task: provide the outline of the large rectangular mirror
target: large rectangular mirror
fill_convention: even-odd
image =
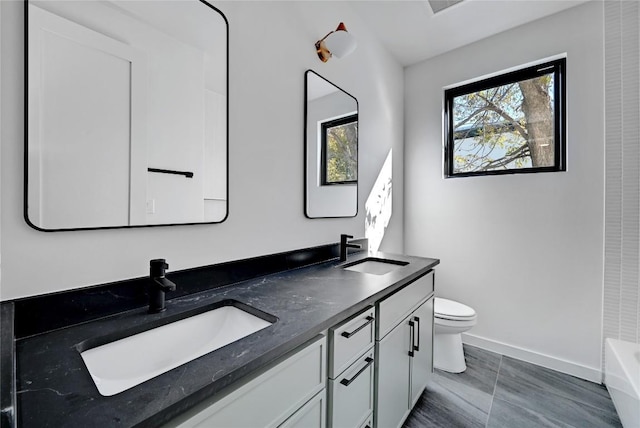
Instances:
[[[352,217],[357,216],[358,206],[358,104],[356,98],[311,70],[307,70],[305,77],[305,215],[310,218]]]
[[[223,14],[205,1],[193,0],[161,1],[101,0],[29,0],[24,2],[27,32],[26,66],[25,219],[34,228],[47,231],[223,222],[228,213],[228,119],[228,23]]]

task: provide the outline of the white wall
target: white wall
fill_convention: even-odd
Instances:
[[[599,381],[602,316],[604,147],[603,98],[603,11],[601,2],[591,2],[486,39],[407,68],[405,72],[405,252],[412,254],[442,258],[436,281],[436,295],[455,299],[474,307],[478,315],[478,323],[466,338],[468,342],[590,379]],[[562,53],[567,54],[568,172],[442,179],[442,87]]]
[[[2,0],[2,49],[1,207],[2,300],[147,275],[149,258],[165,257],[174,270],[322,244],[337,242],[340,233],[364,236],[364,203],[389,151],[394,151],[394,215],[382,248],[387,251],[402,251],[402,206],[403,70],[392,57],[378,45],[348,5],[336,2],[253,2],[235,1],[214,3],[227,15],[230,27],[230,169],[229,218],[223,224],[48,233],[33,230],[23,221],[23,46],[23,2]],[[368,155],[360,163],[359,215],[350,219],[311,220],[305,218],[303,208],[303,143],[304,71],[309,68],[353,94],[360,104],[360,151]],[[338,25],[343,20],[360,42],[357,50],[347,58],[321,63],[315,53],[314,42]]]

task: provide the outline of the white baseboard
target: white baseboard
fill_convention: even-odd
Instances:
[[[489,339],[470,334],[464,333],[462,335],[463,343],[507,356],[557,371],[596,383],[601,384],[603,375],[600,369],[585,366],[554,357]]]

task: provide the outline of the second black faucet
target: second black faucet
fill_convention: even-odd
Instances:
[[[347,260],[347,256],[348,248],[357,248],[357,249],[361,248],[361,246],[357,244],[352,244],[347,242],[348,239],[352,239],[354,237],[353,236],[345,234],[341,234],[340,239],[340,261],[345,261]]]

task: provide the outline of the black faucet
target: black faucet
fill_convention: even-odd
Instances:
[[[176,288],[176,284],[165,278],[165,272],[169,267],[165,259],[154,259],[150,261],[150,274],[151,282],[149,290],[149,313],[158,313],[165,310],[165,292],[170,291],[174,291]]]
[[[340,239],[340,261],[346,261],[347,259],[347,249],[350,248],[361,248],[361,246],[357,244],[355,244],[347,243],[347,240],[353,238],[353,236],[344,234],[341,234]]]

